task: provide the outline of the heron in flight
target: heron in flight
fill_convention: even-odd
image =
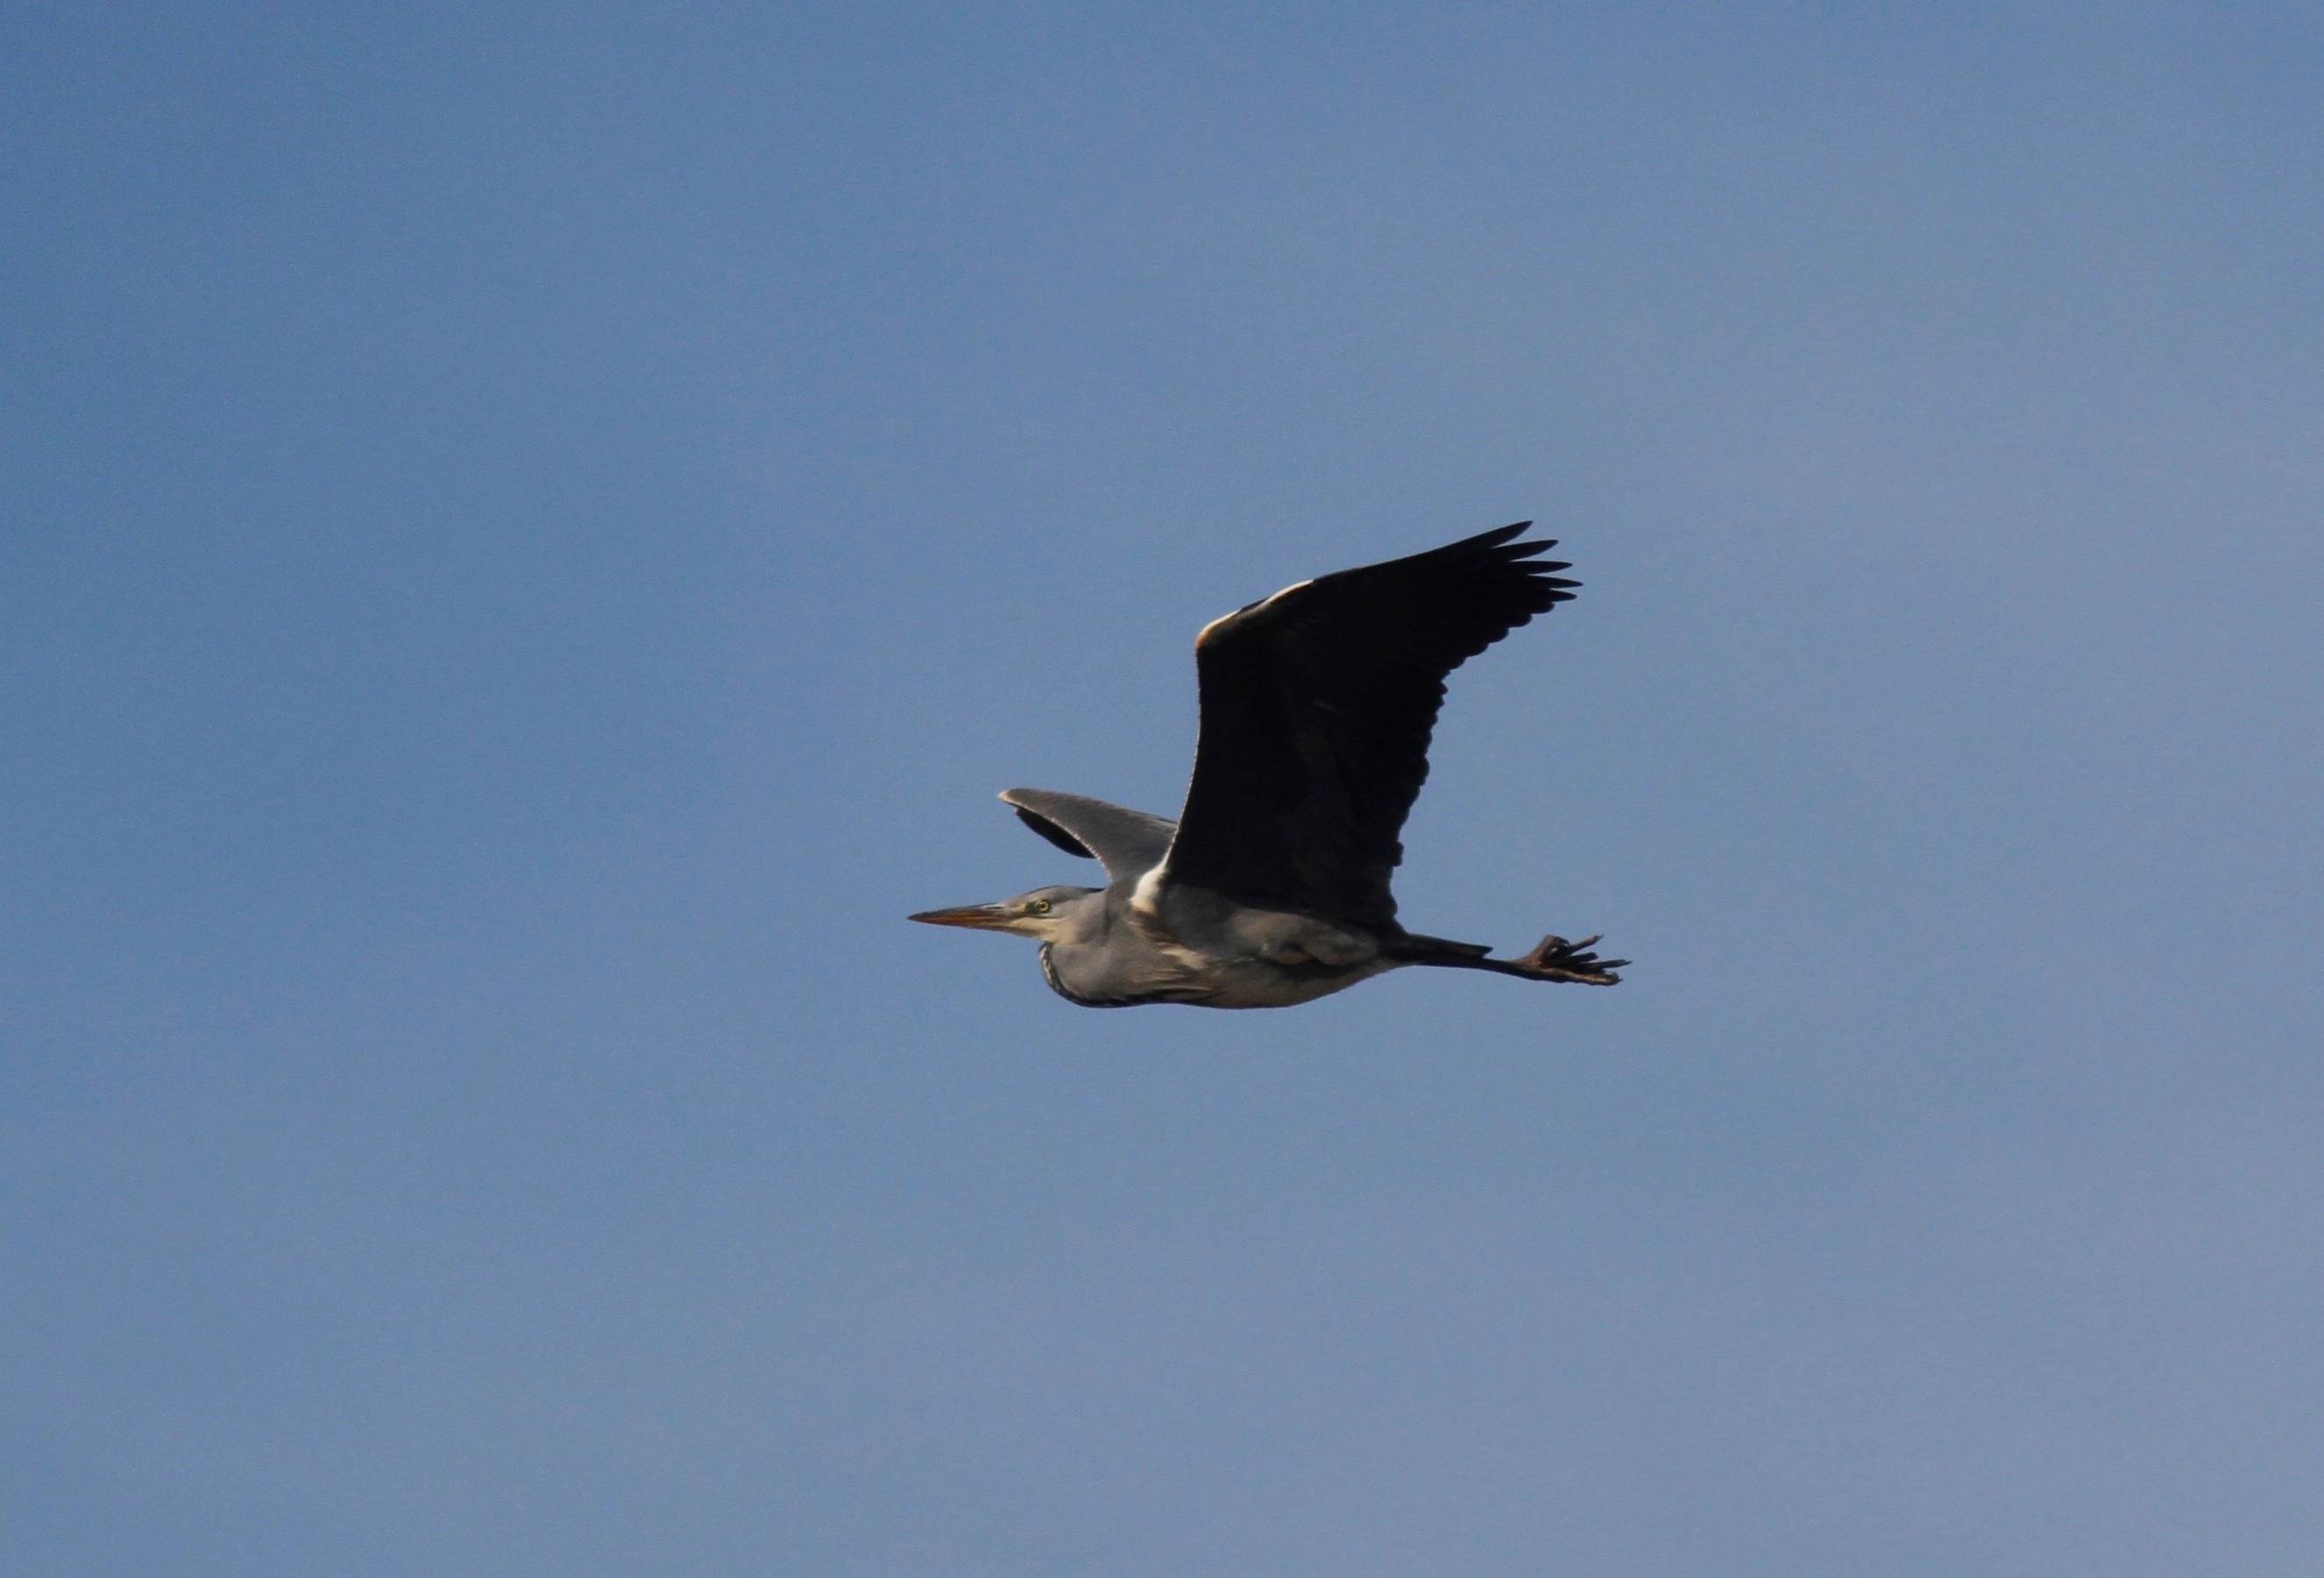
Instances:
[[[1519,522],[1417,555],[1303,581],[1212,623],[1195,639],[1201,720],[1193,778],[1178,822],[1073,794],[1015,788],[1001,794],[1029,828],[1068,854],[1099,861],[1108,878],[1105,887],[1047,886],[1000,902],[920,912],[913,920],[1012,933],[1038,940],[1045,980],[1067,1001],[1092,1008],[1173,1002],[1222,1008],[1284,1007],[1308,1001],[1406,964],[1486,971],[1526,980],[1615,985],[1626,960],[1599,959],[1590,946],[1551,936],[1517,959],[1491,958],[1489,947],[1407,932],[1398,923],[1389,880],[1403,854],[1398,834],[1426,776],[1426,751],[1451,670],[1571,595],[1578,583],[1555,577],[1570,564],[1538,558],[1554,540],[1518,540],[1532,522]]]

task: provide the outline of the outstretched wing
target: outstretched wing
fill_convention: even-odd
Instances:
[[[1011,788],[1000,796],[1032,830],[1068,853],[1099,860],[1111,881],[1133,880],[1157,865],[1170,848],[1176,825],[1166,819],[1093,798],[1058,792]]]
[[[1514,541],[1532,523],[1521,522],[1415,556],[1305,581],[1213,623],[1196,640],[1202,721],[1193,780],[1167,863],[1167,878],[1244,899],[1382,927],[1395,925],[1389,880],[1403,854],[1397,835],[1426,776],[1426,752],[1450,670],[1570,595],[1577,583],[1554,577],[1567,563],[1535,558],[1554,541]]]

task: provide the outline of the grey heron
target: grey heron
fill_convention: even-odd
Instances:
[[[1178,821],[1060,791],[1011,789],[1000,796],[1033,831],[1069,854],[1101,863],[1105,887],[1047,886],[999,902],[920,912],[912,920],[1014,933],[1039,941],[1043,976],[1059,996],[1090,1008],[1173,1002],[1222,1008],[1282,1007],[1309,1001],[1404,965],[1481,970],[1524,979],[1613,985],[1627,961],[1597,957],[1595,935],[1573,943],[1552,935],[1517,959],[1493,959],[1488,946],[1410,933],[1399,926],[1389,879],[1403,856],[1398,835],[1427,773],[1426,752],[1451,670],[1573,594],[1565,562],[1538,558],[1554,540],[1519,541],[1527,521],[1413,556],[1305,580],[1210,623],[1195,638],[1200,716],[1194,775]]]

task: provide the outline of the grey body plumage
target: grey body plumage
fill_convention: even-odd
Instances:
[[[1030,828],[1068,853],[1099,860],[1110,880],[1102,889],[1055,885],[1002,901],[915,914],[915,921],[1013,932],[1039,940],[1044,979],[1067,1001],[1094,1008],[1172,1001],[1222,1008],[1291,1007],[1410,964],[1481,970],[1532,980],[1615,984],[1622,964],[1553,935],[1519,959],[1492,959],[1487,947],[1409,933],[1398,924],[1388,881],[1403,853],[1397,836],[1426,774],[1425,752],[1451,669],[1572,593],[1562,562],[1536,559],[1554,541],[1517,542],[1526,521],[1417,555],[1300,583],[1212,623],[1196,639],[1202,727],[1192,783],[1178,823],[1080,796],[1024,789],[1001,794]]]

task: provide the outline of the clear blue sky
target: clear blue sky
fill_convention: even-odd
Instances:
[[[2279,1578],[2324,1564],[2324,22],[2294,5],[136,5],[27,0],[0,30],[0,1567],[76,1578],[589,1575],[1854,1578]],[[901,919],[1081,873],[991,798],[1021,782],[1175,810],[1194,737],[1193,631],[1286,582],[1532,516],[1564,540],[1582,595],[1458,675],[1399,888],[1411,925],[1508,947],[1600,929],[1637,967],[1605,992],[1413,971],[1287,1013],[1077,1010],[1046,992],[1028,946]]]

